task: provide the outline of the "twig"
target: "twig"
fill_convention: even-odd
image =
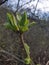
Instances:
[[[25,3],[19,7],[18,6],[18,10],[15,11],[15,13],[19,10],[25,5],[30,3],[32,0],[30,0],[30,1]]]
[[[5,53],[11,56],[16,60],[25,64],[25,62],[14,55],[4,50],[0,50],[0,54],[1,52],[4,53]]]
[[[39,0],[37,0],[37,3],[35,7],[34,13],[35,15],[35,13]]]
[[[7,1],[9,0],[3,0],[5,1],[1,0],[0,2],[0,6],[6,2]],[[2,1],[3,1],[3,2],[2,3]]]
[[[17,11],[18,11],[20,0],[18,0],[17,7]]]
[[[49,61],[47,61],[46,65],[49,65]]]
[[[28,1],[30,2],[27,2],[20,6],[21,9],[24,5],[25,5],[30,3],[32,0]]]

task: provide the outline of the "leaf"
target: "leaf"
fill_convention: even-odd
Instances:
[[[25,22],[25,26],[29,27],[28,26],[29,22],[28,18]]]
[[[29,20],[27,19],[27,15],[25,11],[22,16],[20,14],[16,14],[16,18],[14,15],[15,14],[9,13],[7,13],[7,20],[8,24],[7,27],[13,30],[23,32],[23,33],[29,30],[29,26],[30,27],[35,24],[35,22],[29,23]]]
[[[28,27],[26,26],[20,26],[19,28],[21,32],[25,32],[28,31]]]
[[[12,14],[11,13],[7,13],[7,19],[9,23],[13,26],[13,21]]]
[[[14,15],[10,13],[7,13],[7,15],[9,22],[11,25],[11,27],[12,25],[14,29],[15,27],[15,30],[19,30],[18,26],[17,25],[16,19]]]
[[[28,30],[28,26],[27,25],[29,24],[29,20],[27,18],[26,12],[24,12],[24,15],[23,13],[22,18],[20,15],[20,19],[19,19],[19,15],[17,15],[17,19],[19,20],[18,22],[18,26],[21,32],[24,32]]]
[[[30,47],[25,43],[24,42],[24,47],[28,57],[30,57]]]
[[[17,28],[18,32],[19,30],[16,20],[15,16],[12,14],[13,18],[13,22],[14,26]]]
[[[18,21],[19,23],[21,19],[21,15],[19,14],[17,14],[16,17]]]
[[[15,30],[10,24],[10,22],[9,24],[8,22],[3,25],[8,29]]]
[[[33,23],[29,23],[28,26],[29,28],[36,24],[36,22],[31,22]]]
[[[20,26],[22,26],[26,25],[27,20],[27,16],[25,12],[24,11],[24,15],[23,13],[20,23]]]
[[[31,63],[31,59],[32,58],[28,57],[26,58],[25,59],[25,64],[30,64]]]
[[[27,56],[25,59],[25,63],[28,64],[32,63],[31,62],[30,53],[30,47],[25,43],[24,42],[24,46]]]

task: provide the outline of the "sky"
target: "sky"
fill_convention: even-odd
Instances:
[[[49,0],[42,0],[44,1],[41,0],[38,4],[37,9],[41,9],[43,11],[49,11]]]
[[[49,0],[39,0],[39,2],[37,8],[38,9],[42,10],[43,12],[47,12],[48,11],[49,13]],[[19,0],[8,0],[8,3],[7,3],[9,7],[11,5],[13,10],[14,10],[16,5],[18,1]],[[32,5],[36,6],[37,0],[34,1],[32,0],[32,2],[27,5],[24,6],[31,8],[32,8]],[[20,5],[25,3],[29,1],[30,0],[22,0],[21,2],[20,0]]]

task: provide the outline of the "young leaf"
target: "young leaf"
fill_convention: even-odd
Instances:
[[[8,29],[10,29],[14,31],[16,30],[10,25],[11,24],[7,22],[7,23],[4,24],[4,26]]]
[[[27,20],[27,16],[25,12],[24,11],[24,15],[23,13],[20,23],[20,26],[24,26],[26,24]]]
[[[29,20],[27,19],[25,23],[26,27],[29,23]]]
[[[27,56],[25,59],[25,63],[28,64],[32,63],[31,62],[30,53],[30,47],[25,43],[24,42],[24,46]]]
[[[24,42],[24,47],[27,54],[27,57],[30,57],[30,47],[25,43]]]
[[[14,15],[10,13],[7,13],[7,15],[9,22],[14,29],[15,27],[15,30],[19,30],[19,29],[17,25],[16,19]]]
[[[15,17],[12,13],[13,21],[14,26],[19,32],[19,28]]]
[[[19,14],[17,14],[16,17],[18,21],[19,23],[21,19],[21,15]]]
[[[27,64],[27,65],[31,63],[31,59],[32,58],[29,57],[25,58],[25,64]]]
[[[11,13],[7,13],[7,19],[9,23],[13,26],[13,21],[12,14]]]
[[[26,26],[20,26],[19,29],[21,32],[26,32],[28,29],[28,27]]]
[[[36,22],[31,22],[33,23],[29,23],[28,26],[29,28],[36,24]]]
[[[27,31],[28,30],[28,26],[27,26],[29,23],[29,21],[28,21],[26,13],[24,11],[24,13],[21,17],[20,15],[20,19],[19,19],[19,15],[17,15],[17,19],[20,20],[18,22],[18,26],[20,31],[23,32]]]

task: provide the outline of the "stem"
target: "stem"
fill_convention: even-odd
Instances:
[[[24,47],[23,43],[24,44],[23,34],[19,32],[20,44],[19,45],[18,54],[20,55],[20,59],[23,59],[23,61],[26,56],[25,50]],[[22,63],[18,62],[18,65],[24,65],[26,64]]]
[[[24,43],[23,33],[20,33],[20,40],[21,44],[20,45],[20,50],[19,48],[21,57],[24,61],[25,58],[27,57],[26,49],[25,51],[24,45],[25,41]],[[20,64],[23,65],[25,64]],[[26,63],[25,65],[27,65]],[[18,63],[18,65],[19,65],[19,64]],[[30,65],[30,64],[29,63],[29,65]],[[23,59],[23,58],[24,58],[24,59]]]
[[[24,43],[23,34],[20,33],[20,39],[22,46]]]

